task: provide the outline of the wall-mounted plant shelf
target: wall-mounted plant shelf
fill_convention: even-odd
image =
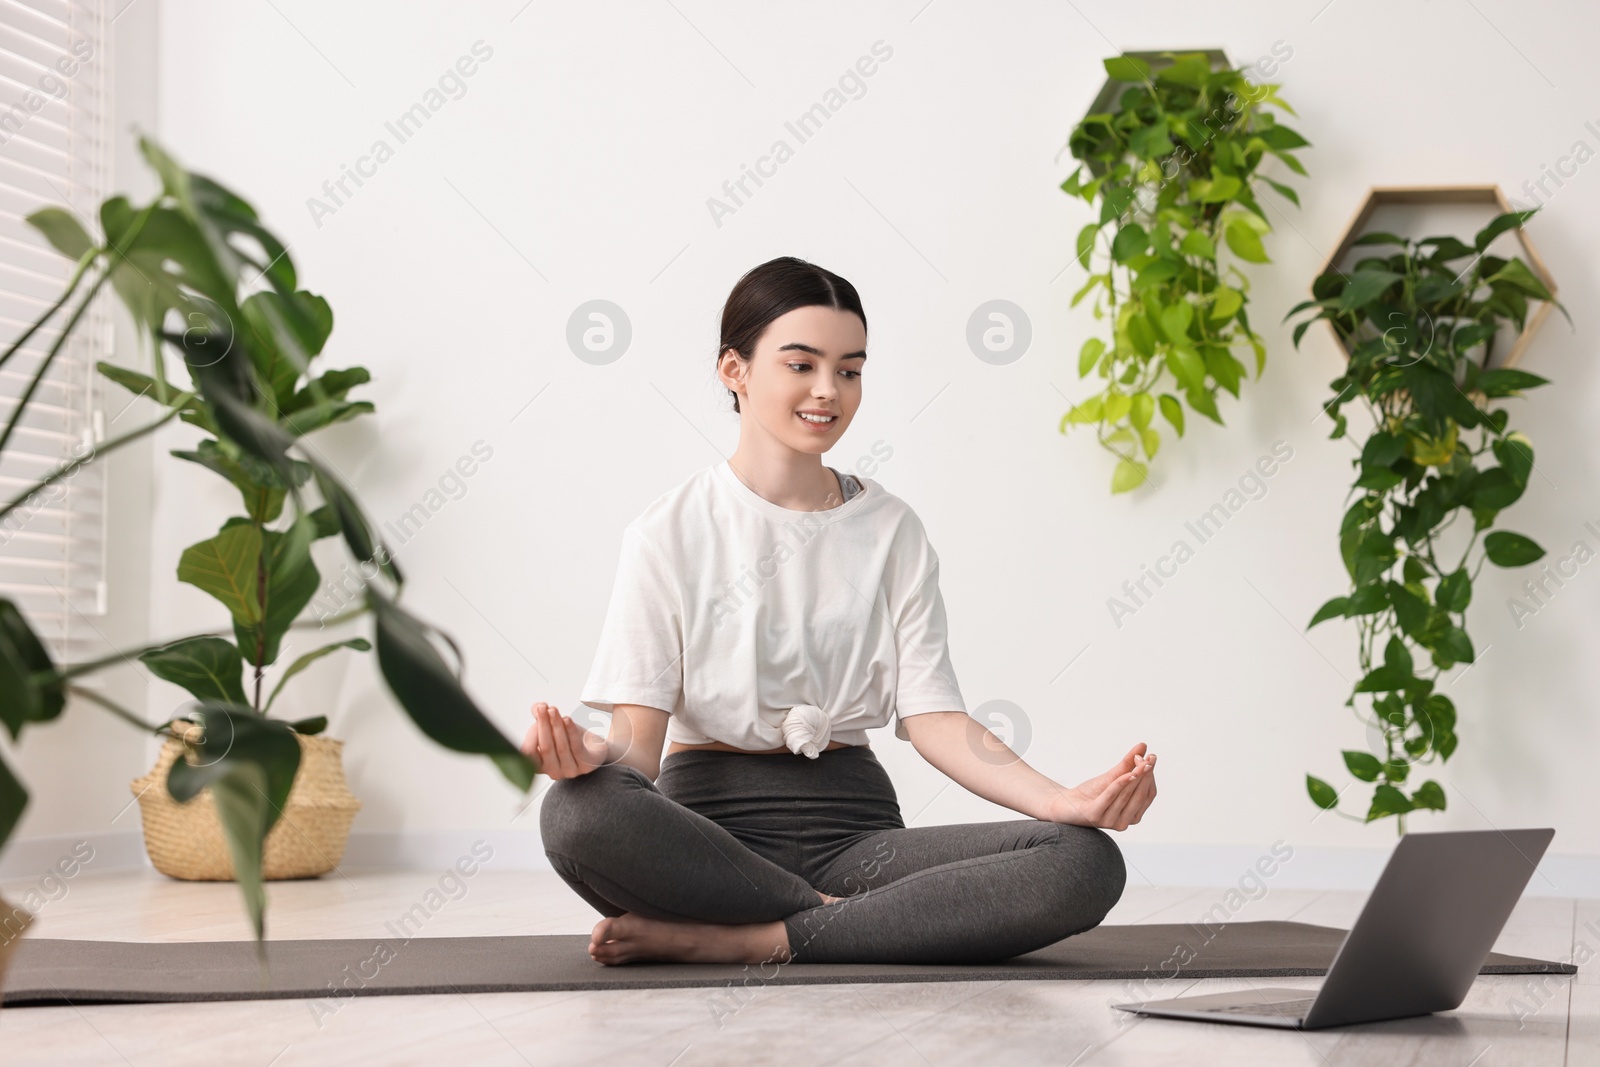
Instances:
[[[1167,51],[1132,51],[1121,54],[1147,62],[1153,71],[1172,65],[1174,54],[1202,52],[1210,62],[1212,70],[1229,69],[1232,65],[1223,49],[1200,49],[1186,48]],[[1119,100],[1122,89],[1131,84],[1138,84],[1122,79],[1108,77],[1085,114],[1104,113],[1113,113],[1120,109]]]
[[[1517,211],[1497,184],[1463,184],[1457,185],[1378,186],[1370,187],[1360,206],[1342,231],[1338,241],[1318,272],[1319,276],[1344,260],[1379,209],[1390,205],[1409,205],[1421,208],[1438,205],[1482,205],[1490,216]],[[1553,302],[1537,301],[1521,331],[1516,336],[1508,353],[1496,366],[1510,368],[1518,363],[1535,334],[1554,306]],[[1510,231],[1521,244],[1529,267],[1554,297],[1558,296],[1556,281],[1528,236],[1525,226]],[[1329,323],[1328,330],[1348,358],[1349,353]]]

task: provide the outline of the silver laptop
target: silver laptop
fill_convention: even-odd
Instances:
[[[1498,831],[1408,833],[1401,838],[1357,920],[1339,948],[1319,990],[1271,988],[1113,1005],[1123,1010],[1147,1015],[1307,1030],[1420,1015],[1453,1009],[1461,1004],[1555,833],[1551,828]]]

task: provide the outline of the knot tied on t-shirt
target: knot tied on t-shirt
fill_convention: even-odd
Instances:
[[[827,744],[831,734],[831,721],[826,713],[819,707],[807,704],[792,706],[786,714],[781,727],[785,743],[792,752],[815,759]]]

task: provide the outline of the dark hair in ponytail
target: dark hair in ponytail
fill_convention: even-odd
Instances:
[[[752,357],[758,341],[773,320],[799,307],[822,306],[852,312],[861,319],[864,330],[867,323],[856,288],[848,280],[821,267],[794,257],[785,256],[770,260],[750,270],[736,283],[725,304],[721,322],[721,338],[717,356],[719,366],[724,352],[732,348],[741,360],[748,362]],[[738,395],[730,388],[734,401],[734,411],[739,412]]]

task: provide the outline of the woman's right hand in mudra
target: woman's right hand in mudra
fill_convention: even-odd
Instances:
[[[539,772],[554,780],[577,777],[591,772],[603,763],[608,753],[608,744],[605,738],[581,726],[549,704],[539,701],[533,705],[532,714],[534,719],[520,747],[521,752],[535,759],[540,765]]]

